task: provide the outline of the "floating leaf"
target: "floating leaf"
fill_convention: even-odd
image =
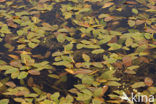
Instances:
[[[106,3],[105,2],[102,8],[106,8],[111,6],[115,3],[109,2]]]
[[[11,82],[7,82],[6,85],[13,88],[17,86],[16,85],[15,83],[10,81]]]
[[[82,83],[85,84],[89,84],[89,85],[93,83],[94,80],[92,76],[85,75],[82,79]]]
[[[50,96],[50,97],[53,101],[58,102],[59,100],[58,99],[60,95],[60,93],[59,92],[55,92],[55,93]]]
[[[28,73],[30,73],[32,75],[40,75],[40,72],[36,70],[29,70]]]
[[[102,44],[104,44],[111,40],[112,37],[108,35],[105,35],[103,39],[99,41],[100,46]]]
[[[145,83],[143,82],[137,82],[132,85],[131,86],[132,88],[136,88],[145,87]]]
[[[122,59],[123,64],[126,66],[131,66],[132,64],[132,60],[131,56],[124,56]]]
[[[18,79],[23,79],[27,77],[28,73],[23,71],[21,72],[20,73],[18,77]]]
[[[0,102],[0,104],[9,104],[9,99],[1,99]]]
[[[127,38],[125,43],[127,47],[128,46],[131,46],[133,43],[133,39],[131,38]]]
[[[57,38],[58,42],[62,42],[61,43],[65,41],[65,34],[59,33],[61,34],[58,34]]]
[[[73,44],[67,44],[69,45],[65,45],[64,49],[65,47],[65,51],[69,51],[73,48]]]
[[[135,21],[133,20],[128,20],[128,25],[131,27],[135,26]]]
[[[133,7],[132,11],[134,14],[138,14],[138,10],[134,8]]]
[[[76,48],[77,46],[77,49],[80,49],[86,46],[83,44],[77,44]]]
[[[84,61],[89,62],[90,61],[90,57],[86,54],[82,54],[82,59],[83,57]]]
[[[153,82],[153,80],[151,78],[147,77],[145,77],[144,82],[147,86],[152,86]]]
[[[108,81],[110,82],[106,83],[106,85],[111,86],[121,86],[121,84],[115,81]]]
[[[109,50],[116,50],[121,48],[122,46],[120,44],[114,43],[108,43],[108,46],[110,46]]]

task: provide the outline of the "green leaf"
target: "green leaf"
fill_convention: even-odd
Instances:
[[[103,68],[103,64],[100,62],[92,62],[92,65],[98,68]]]
[[[92,45],[86,45],[83,47],[87,48],[92,49],[100,48],[100,46],[98,45],[94,45],[90,44]]]
[[[65,49],[63,50],[69,51],[73,48],[73,44],[70,43],[70,44],[65,45],[64,47]]]
[[[82,83],[85,84],[89,84],[89,85],[93,83],[94,82],[94,78],[91,76],[85,75],[82,79]]]
[[[107,70],[109,71],[105,71],[100,77],[101,79],[110,80],[119,80],[117,78],[113,77],[113,74],[116,72],[113,70]]]
[[[127,38],[125,43],[127,47],[128,46],[131,46],[133,43],[133,39],[131,38]]]
[[[146,86],[144,82],[137,82],[132,85],[130,86],[133,88],[138,88]]]
[[[138,10],[134,8],[132,9],[132,13],[137,14],[138,14]]]
[[[59,100],[58,99],[60,95],[60,93],[59,92],[55,92],[55,93],[50,96],[50,97],[53,101],[58,102]]]
[[[24,31],[22,30],[18,30],[17,33],[19,36],[23,35],[24,33]]]
[[[20,75],[19,73],[18,79],[23,79],[27,77],[28,73],[29,72],[26,72],[22,71],[21,73],[20,71]]]
[[[61,32],[57,37],[58,42],[59,42],[63,43],[65,40],[65,34],[61,34]]]
[[[78,85],[74,85],[74,87],[80,90],[86,88],[86,86],[81,84],[76,84]]]
[[[0,102],[0,104],[9,104],[9,99],[1,99]]]
[[[85,101],[91,99],[92,95],[91,91],[90,91],[86,89],[80,91],[84,92],[82,93],[78,93],[77,96],[79,97],[75,98],[80,101]]]
[[[104,38],[101,40],[99,42],[100,45],[104,44],[111,40],[112,37],[109,35],[104,35]]]
[[[92,103],[93,104],[103,104],[104,101],[98,98],[93,98]]]
[[[81,44],[77,44],[76,48],[77,46],[77,49],[80,49],[86,46],[87,45]]]
[[[65,100],[67,104],[68,103],[72,103],[74,100],[72,96],[71,95],[67,95]]]
[[[92,53],[93,54],[99,54],[104,52],[106,50],[102,49],[95,49],[97,50],[93,50]]]
[[[18,77],[20,73],[18,69],[17,71],[16,71],[12,73],[11,74],[11,78],[14,79]]]
[[[92,42],[91,41],[83,40],[82,39],[81,43],[86,44],[92,44]]]
[[[16,68],[9,66],[4,67],[4,66],[1,68],[6,68],[5,74],[10,74],[14,72],[18,71],[18,68]]]
[[[106,84],[106,85],[111,86],[121,86],[121,84],[115,81],[108,81]]]
[[[120,44],[114,43],[108,43],[108,46],[110,46],[109,50],[117,50],[121,48],[122,46]]]
[[[96,97],[101,96],[103,92],[103,88],[96,88],[94,92],[94,96]]]
[[[131,70],[138,69],[140,67],[137,65],[133,65],[127,68],[127,69]]]
[[[131,27],[135,26],[135,21],[133,20],[128,20],[128,25]]]
[[[32,88],[39,96],[42,92],[39,88],[35,87],[32,87]]]
[[[90,62],[90,57],[86,54],[82,54],[82,58],[83,58],[85,62]]]
[[[82,8],[84,9],[80,9],[79,13],[86,12],[88,12],[92,9],[90,8]]]
[[[28,45],[30,48],[34,48],[38,46],[38,44],[31,42],[29,42]]]
[[[146,39],[151,39],[152,38],[152,34],[148,33],[145,33],[144,35]]]

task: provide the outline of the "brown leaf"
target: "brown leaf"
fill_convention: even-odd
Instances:
[[[29,70],[28,73],[30,73],[32,75],[40,75],[40,72],[36,70]]]
[[[126,1],[125,4],[138,4],[136,2],[132,1]]]
[[[33,87],[34,81],[32,77],[30,77],[27,81],[27,83],[29,87]]]
[[[22,65],[20,60],[12,60],[10,63],[11,66],[17,67],[21,67]]]
[[[93,72],[92,70],[84,69],[80,69],[74,72],[76,73],[73,74],[87,74]]]
[[[139,25],[145,23],[145,20],[136,20],[136,25]]]
[[[102,8],[106,8],[111,6],[115,3],[109,2],[108,2],[104,4]]]
[[[149,62],[148,58],[144,57],[140,57],[139,60],[140,62],[149,63]]]
[[[8,26],[13,28],[17,28],[17,24],[14,23],[12,19],[11,19],[7,20],[7,22]]]
[[[109,87],[107,85],[103,86],[102,96],[103,95],[107,92],[107,91]]]
[[[145,30],[146,32],[151,33],[156,33],[156,29],[153,29],[149,27],[146,27]]]
[[[131,56],[126,56],[124,57],[123,57],[122,61],[125,66],[127,66],[127,67],[132,65],[132,60]]]
[[[32,55],[32,57],[40,59],[44,59],[44,56],[43,56],[39,54],[35,55]]]
[[[144,82],[147,86],[152,86],[153,82],[153,80],[151,78],[147,77],[145,77]]]
[[[6,83],[6,85],[13,88],[17,86],[16,85],[14,82],[10,81]]]
[[[117,37],[116,36],[112,38],[109,42],[110,43],[116,43],[117,41]]]
[[[47,58],[51,55],[51,51],[48,51],[46,52],[44,57]]]
[[[122,69],[122,67],[123,67],[121,62],[117,62],[115,63],[114,63],[117,68]]]
[[[109,16],[105,18],[104,17],[104,21],[110,21],[114,19],[116,17],[114,16]]]
[[[148,41],[145,39],[143,39],[138,42],[140,46],[141,45],[148,45]]]

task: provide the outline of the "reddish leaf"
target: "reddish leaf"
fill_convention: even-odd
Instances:
[[[20,61],[18,60],[12,60],[10,63],[11,66],[17,67],[21,67],[22,65]]]
[[[40,72],[36,70],[29,70],[28,73],[30,73],[32,75],[40,75]]]
[[[109,87],[107,85],[103,86],[102,96],[103,95],[107,92],[107,91]]]
[[[17,24],[14,23],[12,19],[11,19],[7,20],[7,22],[8,26],[13,28],[17,28]]]
[[[117,37],[116,36],[112,38],[109,42],[110,43],[116,43],[117,41]]]
[[[109,2],[106,3],[105,2],[102,8],[106,8],[111,6],[115,3]]]
[[[13,88],[17,86],[16,85],[15,83],[10,81],[11,82],[7,82],[6,85]]]
[[[152,86],[153,82],[153,80],[151,78],[147,77],[144,79],[144,83],[148,86]]]
[[[104,21],[110,21],[114,19],[116,17],[114,16],[109,16],[105,18]]]
[[[123,67],[121,62],[117,62],[115,63],[114,63],[117,68],[122,69],[122,67]]]
[[[136,2],[132,1],[126,1],[125,4],[138,4]]]
[[[149,63],[149,62],[148,58],[144,57],[140,57],[139,60],[140,62]]]
[[[27,83],[29,87],[33,87],[34,82],[32,77],[30,77],[27,81]]]
[[[127,66],[131,66],[132,64],[132,60],[131,56],[125,56],[125,58],[124,56],[122,60],[124,65]]]

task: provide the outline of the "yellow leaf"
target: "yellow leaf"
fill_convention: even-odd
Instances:
[[[71,69],[67,69],[67,68],[64,70],[71,74],[75,74],[75,72]]]

